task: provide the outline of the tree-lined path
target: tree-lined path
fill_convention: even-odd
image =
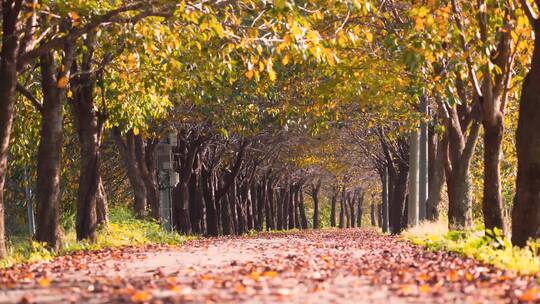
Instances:
[[[430,252],[392,236],[384,236],[370,229],[331,230],[262,234],[252,236],[195,240],[177,247],[165,247],[129,248],[103,251],[87,254],[76,254],[58,258],[51,262],[17,266],[0,272],[0,302],[78,302],[95,303],[118,302],[183,303],[187,302],[206,303],[239,303],[410,303],[506,303],[534,300],[538,286],[533,277],[517,276],[454,254],[438,252]]]

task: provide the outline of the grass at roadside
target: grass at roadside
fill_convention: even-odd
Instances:
[[[151,244],[178,244],[188,239],[188,237],[181,236],[176,233],[169,232],[162,230],[159,224],[152,220],[135,218],[129,210],[121,208],[111,210],[109,219],[110,223],[106,228],[99,229],[96,243],[80,242],[76,240],[75,231],[71,230],[66,232],[63,240],[63,245],[62,249],[56,252],[47,250],[45,246],[26,237],[17,237],[10,240],[8,249],[9,253],[8,257],[0,261],[0,268],[8,267],[20,263],[48,260],[54,257],[76,251],[89,250],[95,250],[110,247],[118,247],[132,245],[137,245],[141,246]]]
[[[443,221],[432,223],[426,222],[403,232],[402,236],[416,244],[424,246],[431,250],[443,250],[457,252],[466,256],[474,258],[482,262],[494,265],[500,268],[516,271],[522,274],[540,274],[540,257],[539,253],[540,245],[540,241],[530,242],[528,246],[524,248],[513,247],[508,239],[499,232],[488,232],[489,236],[480,227],[472,231],[467,232],[459,231],[448,231],[447,224]]]

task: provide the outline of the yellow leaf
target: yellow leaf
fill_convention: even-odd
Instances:
[[[254,74],[253,70],[248,70],[245,74],[246,77],[251,80]]]
[[[134,129],[133,127],[133,133],[135,136],[139,135],[139,130],[136,126]]]
[[[278,276],[278,273],[275,271],[266,271],[261,275],[267,277],[274,278]]]
[[[532,287],[534,288],[529,289],[519,296],[519,300],[525,302],[531,302],[540,299],[540,289],[536,288]]]
[[[38,284],[42,287],[47,287],[51,284],[50,283],[49,279],[45,278],[41,278],[38,282]]]
[[[366,32],[365,35],[366,33],[366,37],[369,42],[372,42],[373,40],[373,34],[370,32]]]
[[[287,55],[285,55],[282,59],[281,61],[282,65],[287,65],[289,62],[289,56]]]
[[[62,76],[58,81],[57,84],[57,88],[63,89],[67,87],[68,82],[68,78],[66,76]]]
[[[131,300],[131,301],[136,302],[146,302],[150,300],[151,300],[152,296],[147,292],[136,292],[132,295]]]

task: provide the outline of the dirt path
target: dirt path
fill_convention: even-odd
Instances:
[[[60,258],[48,263],[31,264],[0,271],[0,303],[26,302],[51,303],[76,302],[80,303],[143,302],[158,303],[211,302],[248,303],[492,303],[502,303],[539,300],[539,286],[532,277],[521,277],[450,254],[429,252],[392,237],[379,235],[372,230],[346,229],[288,234],[262,234],[255,237],[207,239],[189,242],[179,247],[162,247],[128,248],[76,254]]]

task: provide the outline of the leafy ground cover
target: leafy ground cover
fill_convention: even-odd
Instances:
[[[124,208],[116,208],[111,210],[110,217],[110,222],[107,227],[102,228],[99,230],[96,243],[82,242],[76,240],[75,230],[71,229],[65,233],[64,241],[62,249],[57,252],[48,251],[43,244],[36,242],[27,237],[16,237],[10,240],[9,245],[9,253],[8,257],[0,261],[0,268],[7,267],[21,263],[33,262],[52,259],[53,257],[60,256],[79,251],[97,250],[108,248],[115,248],[125,246],[141,246],[155,244],[178,244],[186,240],[186,237],[182,237],[175,233],[164,231],[157,222],[146,219],[138,219],[134,217],[132,212]]]
[[[431,250],[439,251],[442,250],[455,252],[488,264],[494,265],[500,268],[515,271],[524,274],[540,274],[540,258],[539,253],[540,245],[540,241],[529,241],[527,246],[523,248],[514,247],[507,238],[498,230],[487,232],[480,227],[472,231],[466,232],[452,231],[448,231],[446,222],[441,221],[439,222],[426,222],[404,232],[403,237],[418,245],[423,246]]]
[[[532,302],[540,300],[540,290],[535,275],[522,275],[477,261],[454,252],[428,250],[397,237],[382,235],[375,230],[363,229],[343,229],[264,234],[246,237],[228,237],[194,240],[175,246],[122,247],[114,249],[75,253],[45,262],[21,265],[0,270],[0,298],[7,301],[46,302],[70,301],[96,303],[123,303],[127,302],[146,303],[237,303],[241,302],[256,303],[447,303],[503,303]]]

